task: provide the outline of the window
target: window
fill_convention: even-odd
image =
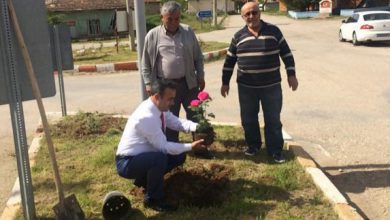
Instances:
[[[363,16],[364,20],[366,21],[381,20],[390,20],[390,14],[384,13],[376,13],[374,14],[368,14]]]
[[[91,35],[99,35],[100,33],[100,20],[98,19],[92,19],[88,20],[88,34]]]
[[[352,16],[348,18],[346,22],[349,23],[353,23],[358,21],[359,15],[357,14],[353,14]]]

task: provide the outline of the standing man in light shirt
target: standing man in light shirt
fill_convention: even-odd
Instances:
[[[158,79],[167,79],[175,81],[178,86],[174,105],[169,109],[174,115],[179,116],[181,105],[185,109],[187,118],[192,121],[194,113],[189,110],[190,102],[196,98],[199,91],[201,91],[205,88],[203,56],[196,37],[192,29],[188,25],[180,24],[181,10],[181,5],[174,1],[169,1],[164,3],[161,9],[161,18],[162,24],[149,31],[145,38],[145,42],[141,64],[143,78],[146,85],[146,91],[151,96],[151,84]],[[167,129],[167,137],[169,141],[178,142],[178,132]]]
[[[290,49],[279,28],[260,19],[260,13],[257,1],[255,2],[248,2],[241,8],[241,15],[246,23],[245,27],[235,33],[229,47],[223,68],[221,93],[224,98],[229,94],[229,83],[233,73],[234,66],[237,62],[237,79],[239,100],[241,115],[241,122],[244,129],[245,139],[248,146],[245,155],[254,156],[260,148],[262,143],[258,118],[260,107],[260,102],[263,111],[265,127],[265,136],[267,151],[268,155],[277,163],[281,163],[285,162],[282,152],[284,143],[280,118],[282,106],[282,96],[280,66],[280,58],[284,61],[289,86],[294,92],[298,86],[298,81],[296,77],[295,64],[293,56]]]
[[[176,92],[176,83],[168,80],[156,80],[152,86],[152,95],[137,108],[130,117],[126,125],[116,153],[116,161],[117,171],[120,176],[129,179],[135,179],[134,185],[146,188],[144,200],[144,206],[159,211],[173,211],[175,208],[163,202],[163,183],[164,175],[174,168],[181,165],[185,162],[186,156],[185,152],[189,151],[193,149],[200,150],[205,148],[202,144],[203,140],[195,141],[191,143],[176,143],[167,141],[165,134],[166,127],[177,131],[192,132],[196,130],[197,123],[184,119],[180,119],[171,113],[168,109],[173,105]]]

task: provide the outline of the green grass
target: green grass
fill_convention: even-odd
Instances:
[[[242,151],[245,145],[242,128],[227,126],[215,126],[217,137],[211,148],[217,159],[209,160],[199,159],[189,153],[184,168],[186,170],[215,163],[220,164],[231,169],[230,182],[227,199],[220,206],[214,207],[199,208],[190,206],[181,207],[177,212],[164,214],[145,209],[142,204],[142,198],[132,196],[128,193],[134,187],[131,181],[122,178],[117,175],[114,160],[116,148],[122,134],[117,132],[123,130],[123,120],[112,123],[103,115],[93,115],[86,113],[80,113],[75,117],[69,117],[52,128],[54,134],[53,138],[56,149],[57,157],[66,196],[74,192],[88,220],[89,219],[101,219],[102,200],[109,191],[118,190],[122,192],[131,200],[134,219],[144,219],[148,218],[181,220],[186,219],[286,219],[338,219],[329,202],[324,200],[321,192],[317,190],[310,179],[296,162],[292,154],[287,152],[287,163],[281,165],[273,164],[266,155],[265,150],[261,150],[259,155],[252,157],[245,157]],[[58,201],[46,145],[43,142],[36,158],[36,163],[32,170],[33,184],[38,219],[51,219],[55,218],[52,208]],[[78,132],[69,132],[80,127],[91,130],[85,131],[86,136],[80,136]],[[92,126],[84,126],[77,121],[83,121],[87,124],[91,124],[106,128],[106,132],[102,129],[96,129]],[[180,139],[184,141],[190,141],[191,137],[187,134],[181,134]],[[63,132],[57,133],[59,128],[63,129]],[[17,219],[22,219],[20,212]]]
[[[100,43],[100,47],[91,49],[84,49],[82,53],[75,50],[74,49],[73,54],[74,64],[78,65],[83,64],[97,64],[117,62],[125,62],[137,60],[137,52],[130,50],[129,46],[118,46],[118,52],[116,46],[110,47],[103,47],[103,42],[113,42],[116,40],[102,40],[100,41],[95,41],[95,43]],[[222,25],[223,21],[226,17],[219,20],[219,24],[215,27],[211,25],[211,20],[209,19],[205,20],[201,23],[194,14],[182,14],[182,23],[190,25],[193,30],[197,33],[209,32],[215,30],[223,29]],[[202,52],[206,52],[223,49],[229,46],[229,44],[220,42],[213,41],[207,42],[200,41]],[[151,16],[147,16],[146,21],[147,28],[148,30],[160,24],[160,15],[153,15]],[[119,39],[120,42],[128,41],[127,37],[126,39]]]
[[[99,64],[104,63],[121,62],[125,62],[137,60],[137,52],[130,50],[129,46],[119,46],[119,51],[117,52],[115,47],[102,47],[95,49],[85,49],[83,53],[78,53],[77,51],[73,51],[73,57],[74,63],[78,65],[83,64]],[[202,50],[202,52],[206,52],[223,49],[229,46],[227,43],[217,42],[212,41],[208,42],[200,41],[200,45]]]

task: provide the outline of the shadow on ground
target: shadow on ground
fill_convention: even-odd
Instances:
[[[343,195],[347,198],[348,202],[357,209],[358,213],[362,215],[365,219],[369,219],[360,208],[354,203],[350,199],[347,193],[352,193],[359,194],[364,192],[368,188],[383,188],[390,187],[390,164],[364,164],[360,165],[342,166],[326,167],[322,167],[332,181]]]

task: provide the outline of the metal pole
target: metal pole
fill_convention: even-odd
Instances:
[[[217,0],[213,0],[213,26],[216,27],[217,25]]]
[[[14,47],[11,35],[11,27],[8,10],[8,5],[6,0],[0,0],[0,12],[1,19],[0,30],[0,44],[4,51],[3,51],[6,65],[3,67],[6,71],[5,78],[7,82],[7,91],[9,99],[11,116],[13,131],[18,172],[21,195],[23,208],[23,212],[25,219],[30,220],[36,219],[34,199],[31,174],[28,153],[28,148],[25,127],[21,94],[16,68],[15,54]]]
[[[130,6],[130,1],[132,0],[126,0],[127,15],[128,21],[129,39],[130,44],[130,48],[133,52],[134,51],[136,50],[135,45],[135,36],[134,31],[133,18],[133,14],[132,10]]]
[[[41,117],[44,132],[46,140],[48,146],[49,154],[52,163],[53,173],[54,171],[55,182],[59,198],[60,203],[60,207],[64,209],[65,205],[64,203],[65,201],[62,182],[60,176],[57,162],[54,148],[50,133],[49,124],[46,115],[42,100],[42,98],[37,80],[35,74],[28,50],[27,49],[19,24],[12,2],[12,0],[8,0],[9,5],[8,6],[11,16],[12,22],[14,26],[15,33],[23,58],[27,70],[27,74],[30,80],[32,88],[32,92],[37,102],[37,103]]]
[[[225,17],[228,13],[228,0],[225,0]]]
[[[146,93],[145,85],[143,81],[142,74],[141,66],[142,54],[144,46],[144,39],[146,35],[146,30],[145,9],[145,4],[143,0],[134,0],[135,16],[136,26],[137,44],[138,64],[138,69],[141,75],[140,85],[142,97],[142,100],[144,100],[148,97]]]
[[[60,41],[59,32],[58,30],[59,26],[57,25],[53,25],[54,33],[55,51],[57,66],[58,77],[60,94],[61,104],[62,116],[66,116],[67,114],[66,103],[64,86],[63,75],[62,59],[60,47]]]

